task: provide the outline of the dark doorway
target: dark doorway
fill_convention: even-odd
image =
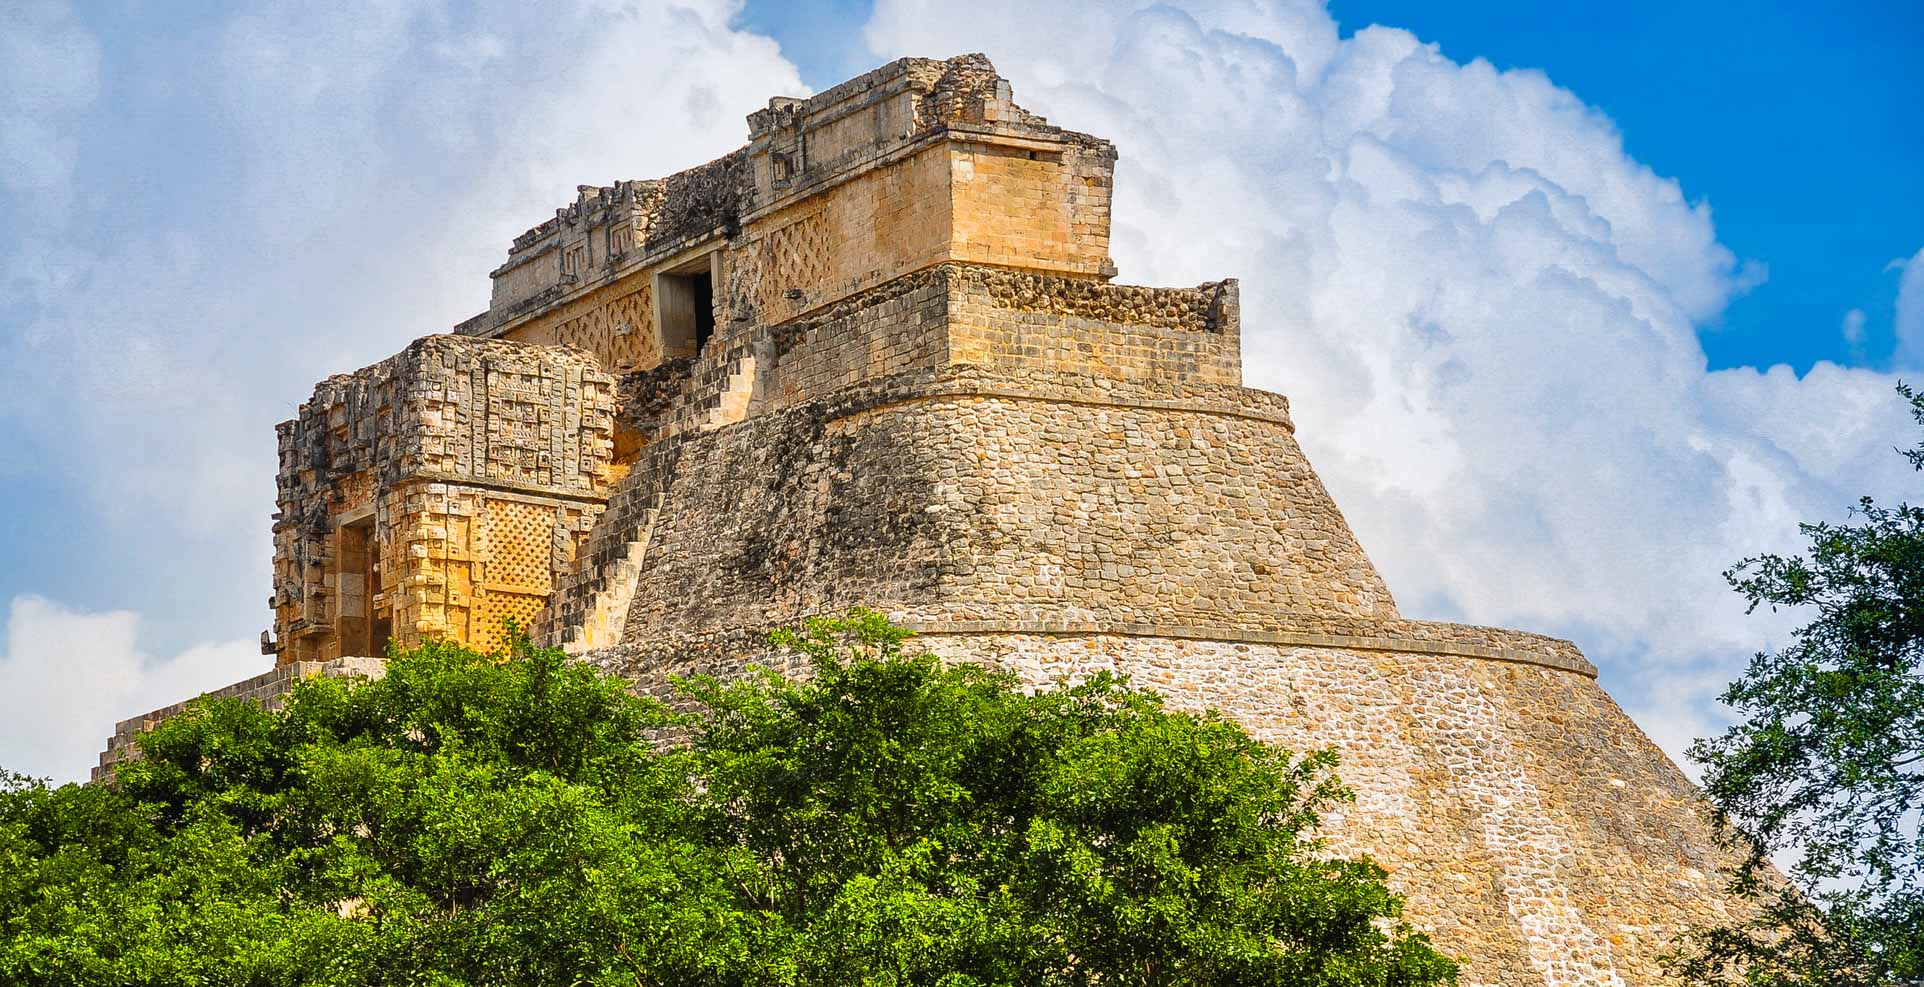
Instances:
[[[696,357],[714,333],[715,325],[714,267],[715,255],[711,253],[658,275],[655,280],[656,311],[664,357]]]
[[[714,324],[712,276],[708,272],[689,276],[694,295],[695,335],[695,346],[698,353],[703,348],[713,332]]]

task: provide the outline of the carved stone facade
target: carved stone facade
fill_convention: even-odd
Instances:
[[[327,380],[282,427],[272,651],[293,670],[435,635],[496,647],[503,618],[656,694],[680,671],[735,675],[769,655],[767,629],[857,605],[884,609],[942,656],[1005,665],[1036,684],[1113,668],[1191,708],[1216,708],[1284,745],[1339,748],[1358,802],[1330,825],[1335,847],[1374,855],[1409,899],[1409,917],[1466,960],[1466,985],[1660,984],[1657,956],[1687,923],[1724,917],[1714,846],[1690,784],[1596,685],[1595,670],[1570,643],[1514,631],[1407,620],[1298,446],[1284,397],[1243,387],[1237,282],[1162,289],[1113,284],[1107,243],[1115,148],[1022,111],[984,57],[898,61],[809,99],[776,99],[750,117],[748,146],[670,178],[594,187],[513,242],[485,312],[365,370]]]
[[[390,637],[406,648],[428,637],[454,637],[485,648],[497,645],[506,618],[526,626],[543,606],[605,504],[611,467],[615,381],[579,350],[443,335],[426,337],[382,363],[322,382],[294,420],[279,425],[279,508],[275,520],[275,628],[267,649],[282,663],[382,655]]]

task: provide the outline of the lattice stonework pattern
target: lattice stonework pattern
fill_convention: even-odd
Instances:
[[[588,312],[560,323],[555,328],[556,340],[561,343],[580,347],[594,353],[611,372],[626,372],[653,363],[658,359],[649,285],[645,278],[636,278],[631,291],[615,296]]]
[[[483,579],[489,591],[537,593],[546,594],[551,584],[552,531],[556,522],[556,509],[526,502],[490,498],[485,502],[484,531],[487,559]]]
[[[547,601],[560,571],[572,562],[575,545],[582,541],[600,510],[574,505],[561,505],[489,495],[483,502],[473,578],[474,588],[467,610],[464,638],[471,646],[488,651],[506,645],[504,621],[510,619],[525,630]]]
[[[493,652],[501,649],[507,644],[506,621],[513,620],[516,626],[525,629],[546,602],[546,597],[527,594],[488,592],[477,597],[470,611],[470,626],[467,638],[469,646],[483,652]]]
[[[754,284],[740,284],[736,290],[741,296],[754,298],[757,309],[766,316],[777,316],[807,299],[786,299],[788,289],[820,286],[835,280],[832,259],[839,257],[837,230],[824,214],[823,206],[818,202],[790,210],[776,221],[782,223],[761,236],[758,251],[749,257],[750,262],[740,265],[743,282],[753,278]]]

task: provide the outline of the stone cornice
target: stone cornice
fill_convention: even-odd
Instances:
[[[1057,637],[1105,637],[1165,638],[1182,640],[1456,656],[1538,666],[1595,678],[1599,672],[1567,641],[1516,631],[1468,625],[1413,621],[1384,622],[1375,630],[1357,633],[1280,628],[1258,629],[1218,625],[1121,623],[1101,621],[903,619],[898,623],[920,636],[1031,635]],[[1428,632],[1437,636],[1412,636],[1411,631]]]

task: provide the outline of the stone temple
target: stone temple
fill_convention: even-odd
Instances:
[[[1371,853],[1408,899],[1408,916],[1466,964],[1467,985],[1663,984],[1656,958],[1687,923],[1724,918],[1718,854],[1688,781],[1595,683],[1595,669],[1567,642],[1515,631],[1406,619],[1297,444],[1284,397],[1242,386],[1237,282],[1163,288],[1117,285],[1108,253],[1114,146],[1024,112],[984,56],[900,60],[808,99],[777,98],[749,117],[749,143],[722,158],[666,178],[581,187],[574,201],[515,239],[493,276],[489,309],[372,366],[324,380],[279,433],[271,670],[222,692],[274,701],[299,676],[377,671],[385,643],[445,637],[494,648],[506,620],[659,694],[671,672],[731,672],[764,660],[767,629],[860,605],[884,610],[943,657],[997,663],[1038,684],[1112,668],[1186,706],[1218,708],[1267,738],[1298,749],[1336,745],[1357,802],[1329,827],[1337,851]],[[100,771],[126,756],[130,737],[176,707],[122,722]]]

